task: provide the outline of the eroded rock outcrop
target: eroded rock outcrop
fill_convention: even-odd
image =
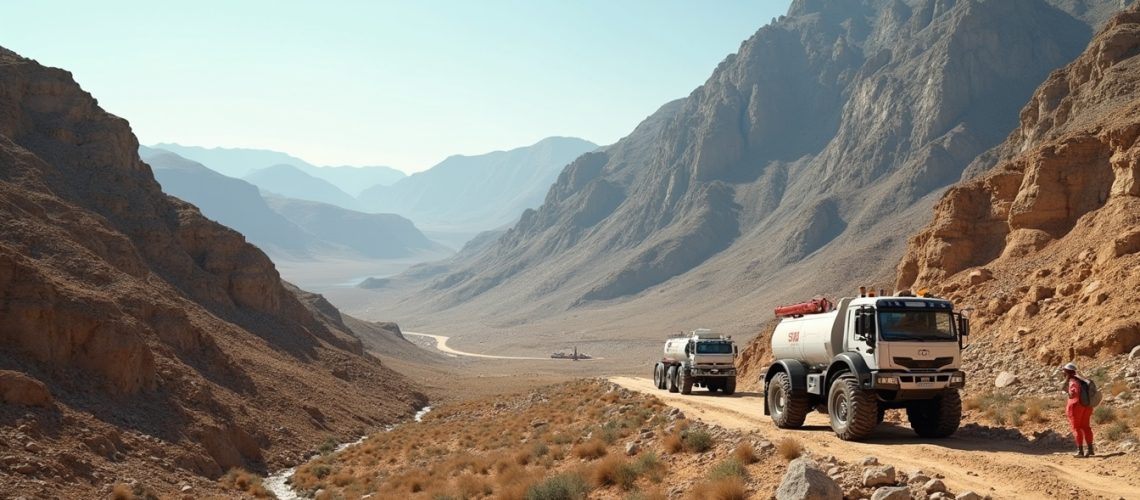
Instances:
[[[413,410],[424,400],[399,377],[362,352],[361,343],[343,324],[316,318],[281,281],[271,261],[236,232],[204,218],[195,207],[162,194],[147,165],[138,158],[138,144],[126,121],[107,113],[62,70],[47,68],[0,48],[0,272],[0,363],[6,403],[43,408],[31,413],[0,405],[0,440],[10,440],[21,429],[52,428],[39,445],[54,450],[39,457],[72,457],[42,464],[43,477],[67,480],[36,483],[47,489],[76,484],[77,491],[42,490],[41,497],[89,496],[84,489],[137,470],[151,471],[158,492],[186,472],[212,478],[235,466],[259,470],[296,461],[300,453],[331,436],[346,437],[363,427],[379,427]],[[294,409],[306,405],[320,408],[325,418],[318,423]],[[0,486],[17,484],[5,479],[10,471],[0,468]]]
[[[898,287],[928,287],[975,307],[981,324],[994,328],[995,335],[1025,344],[1041,361],[1058,362],[1077,356],[1123,354],[1140,342],[1140,324],[1136,321],[1133,297],[1140,288],[1140,230],[1140,92],[1140,8],[1134,7],[1110,20],[1079,58],[1042,84],[1021,113],[1021,126],[989,156],[997,162],[989,172],[951,189],[935,207],[935,220],[911,240],[907,254],[899,266]],[[970,280],[970,273],[983,265],[993,280]],[[1033,334],[1016,335],[1019,329]]]

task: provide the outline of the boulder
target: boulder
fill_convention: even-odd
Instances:
[[[955,498],[955,500],[983,500],[982,496],[972,491],[968,491],[958,494]]]
[[[839,500],[843,498],[843,494],[838,484],[831,478],[812,460],[805,458],[797,458],[791,462],[776,492],[776,500],[791,500],[795,499],[814,500]]]
[[[862,465],[867,466],[871,466],[878,465],[879,463],[876,457],[870,456],[863,458]]]
[[[1136,345],[1138,346],[1133,347],[1130,352],[1129,355],[1129,360],[1135,360],[1140,359],[1140,345]]]
[[[996,377],[995,382],[995,387],[999,388],[1003,388],[1008,387],[1015,384],[1019,381],[1016,375],[1012,373],[1003,371]]]
[[[968,278],[971,285],[976,285],[990,280],[994,278],[991,270],[985,268],[981,268],[973,271],[969,273]]]
[[[942,493],[947,493],[947,488],[942,480],[936,479],[932,479],[923,484],[923,489],[927,494]]]
[[[8,404],[28,406],[49,407],[53,405],[53,399],[45,384],[23,373],[9,370],[0,370],[0,400]]]
[[[893,466],[873,466],[865,468],[862,478],[864,486],[873,487],[887,485],[894,485],[896,481],[896,472]]]
[[[635,442],[626,443],[625,452],[627,456],[631,456],[635,455],[639,453],[640,449],[639,445]]]
[[[911,500],[911,495],[909,491],[906,487],[900,487],[891,486],[879,488],[873,493],[871,500]]]

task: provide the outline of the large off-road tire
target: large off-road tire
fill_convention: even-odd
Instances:
[[[828,402],[829,415],[832,429],[840,439],[851,441],[862,439],[871,433],[877,425],[879,406],[878,402],[872,392],[861,389],[856,378],[849,374],[844,374],[834,381],[829,391]]]
[[[691,394],[694,383],[694,379],[691,374],[682,368],[680,371],[680,393],[687,395]]]
[[[735,393],[736,385],[736,377],[729,377],[723,381],[723,385],[720,387],[725,395],[732,395]]]
[[[913,430],[920,436],[926,438],[943,438],[952,435],[960,426],[962,409],[960,395],[957,389],[948,389],[935,399],[923,401],[915,401],[907,406],[907,416]]]
[[[667,368],[666,373],[666,380],[668,391],[671,393],[675,393],[679,391],[678,383],[677,370],[678,366],[672,365]]]
[[[770,415],[777,428],[801,428],[809,410],[809,402],[806,394],[800,395],[793,394],[790,376],[785,372],[780,372],[773,377],[768,386],[766,395]]]
[[[876,425],[881,425],[885,420],[885,416],[887,409],[884,407],[880,406],[877,413],[877,420]]]
[[[661,363],[656,363],[654,366],[653,380],[655,388],[660,389],[665,389],[664,372],[664,365]]]

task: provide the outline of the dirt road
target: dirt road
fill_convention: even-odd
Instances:
[[[447,354],[462,356],[492,359],[538,360],[549,360],[554,358],[502,356],[479,354],[455,350],[447,346],[447,342],[450,337],[430,334],[404,331],[403,334],[415,336],[428,337],[432,338],[436,340],[436,348],[440,351]]]
[[[735,396],[709,395],[699,390],[687,396],[656,389],[648,378],[614,377],[612,381],[626,388],[654,395],[685,412],[688,417],[733,429],[756,430],[773,441],[789,436],[798,440],[816,455],[832,455],[847,462],[860,463],[863,457],[874,456],[901,471],[921,469],[929,475],[937,473],[944,475],[946,484],[955,492],[971,491],[996,498],[1077,498],[1140,499],[1140,479],[1135,456],[1114,455],[1080,460],[1067,454],[1071,451],[1017,440],[1005,440],[974,436],[964,431],[944,440],[919,440],[907,426],[884,424],[865,442],[847,442],[838,439],[831,430],[826,415],[813,413],[802,430],[777,429],[763,412],[763,401],[758,393],[738,392]]]

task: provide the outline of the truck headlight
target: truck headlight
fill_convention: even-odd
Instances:
[[[897,377],[893,376],[883,376],[879,375],[876,380],[876,383],[880,385],[898,385],[898,381]]]
[[[952,375],[950,378],[950,383],[953,384],[960,384],[964,383],[964,376],[960,375]]]

